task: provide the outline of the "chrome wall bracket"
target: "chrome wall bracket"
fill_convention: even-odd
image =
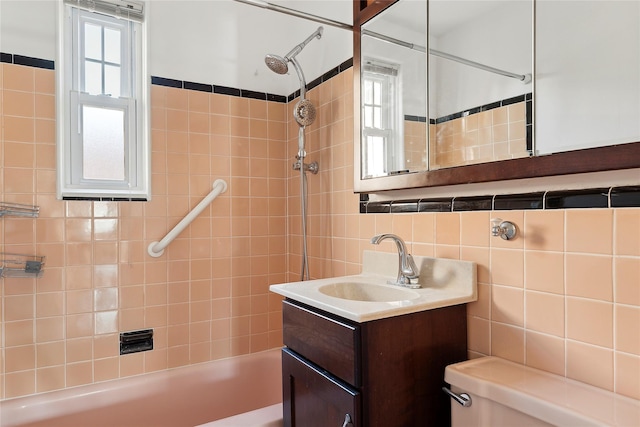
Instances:
[[[306,172],[310,172],[313,174],[317,174],[319,170],[319,165],[317,161],[315,161],[309,164],[307,163],[302,163],[300,159],[295,162],[294,162],[292,166],[293,170],[300,170],[301,164],[303,164],[304,170]]]
[[[505,240],[510,240],[517,236],[517,228],[515,224],[509,221],[504,221],[500,218],[492,218],[491,221],[491,232],[492,236],[498,236]]]

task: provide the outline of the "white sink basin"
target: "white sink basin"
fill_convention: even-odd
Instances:
[[[474,262],[413,256],[420,271],[419,283],[422,288],[410,289],[386,283],[397,279],[398,253],[386,252],[364,251],[362,273],[357,275],[270,285],[270,291],[336,315],[358,322],[363,322],[471,302],[477,299],[476,266]]]
[[[321,293],[332,297],[357,301],[384,302],[389,302],[417,299],[421,294],[400,287],[389,285],[368,284],[357,282],[339,282],[321,286],[317,289]]]

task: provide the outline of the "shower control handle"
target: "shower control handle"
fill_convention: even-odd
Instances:
[[[315,161],[309,164],[307,163],[303,163],[305,172],[310,172],[313,174],[317,174],[319,170],[319,167],[318,162]],[[298,160],[292,165],[292,170],[300,170],[301,162],[302,161]]]

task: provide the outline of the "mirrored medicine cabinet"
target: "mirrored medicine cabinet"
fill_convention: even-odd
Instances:
[[[576,2],[521,0],[516,1],[428,0],[380,0],[373,2],[354,1],[355,154],[354,188],[357,193],[515,179],[640,167],[640,82],[640,5],[635,2]],[[592,31],[591,23],[597,19],[603,30],[596,33]]]

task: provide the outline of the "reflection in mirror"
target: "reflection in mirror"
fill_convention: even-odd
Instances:
[[[361,139],[361,178],[368,178],[427,170],[426,71],[426,58],[424,47],[426,43],[426,2],[404,1],[397,2],[362,26],[361,45],[361,80],[362,84],[361,117],[362,128]],[[422,49],[412,49],[413,46],[422,46]]]
[[[362,128],[361,141],[361,179],[437,169],[529,156],[533,153],[532,96],[532,1],[455,1],[433,0],[429,2],[399,0],[362,26],[361,35]],[[427,16],[429,16],[429,38],[427,43]],[[428,106],[426,81],[429,85]]]
[[[532,1],[459,1],[431,0],[429,4],[429,64],[430,170],[530,156],[533,152],[532,111]]]

